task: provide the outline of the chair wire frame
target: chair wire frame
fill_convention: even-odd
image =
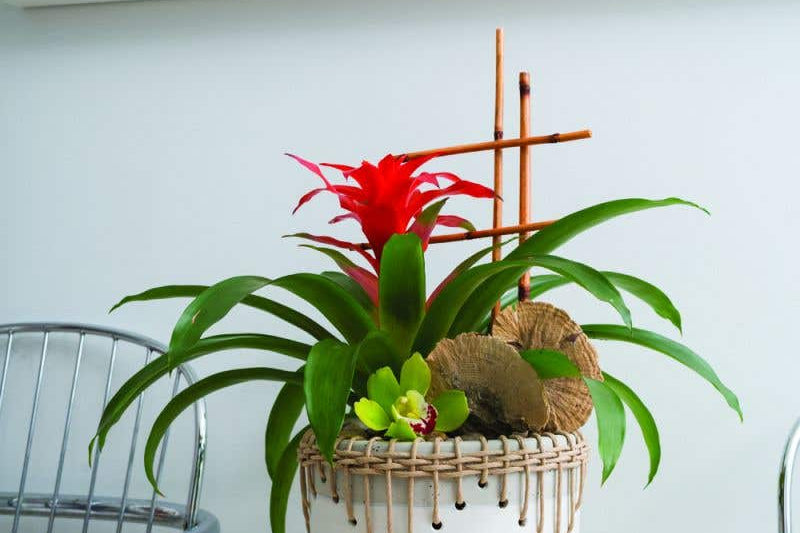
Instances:
[[[111,396],[111,384],[120,343],[126,343],[143,349],[145,364],[166,352],[166,347],[154,340],[129,332],[98,326],[71,323],[37,322],[0,325],[0,414],[2,418],[8,373],[16,335],[24,333],[41,333],[42,337],[26,439],[26,443],[18,489],[12,493],[0,493],[0,515],[13,515],[11,533],[18,533],[22,516],[35,516],[48,518],[47,533],[52,533],[56,517],[83,520],[82,533],[87,533],[91,520],[116,521],[116,532],[121,533],[124,524],[129,522],[146,524],[146,532],[150,533],[155,525],[196,533],[219,533],[219,523],[214,515],[199,508],[199,500],[203,476],[207,440],[205,402],[201,400],[194,404],[194,423],[195,429],[192,464],[188,494],[184,504],[159,501],[155,489],[149,499],[130,499],[129,492],[142,411],[142,394],[135,402],[135,418],[121,498],[96,497],[95,489],[101,455],[95,444],[88,494],[79,496],[61,494],[61,484],[79,376],[87,337],[104,337],[112,340],[105,380],[103,410]],[[78,336],[78,344],[72,376],[53,491],[48,494],[30,494],[25,492],[32,449],[37,427],[37,417],[50,338],[50,333],[70,333]],[[188,387],[197,380],[190,366],[180,365],[174,375],[171,391],[173,397],[179,392],[182,379]],[[170,436],[168,430],[162,441],[156,464],[156,480],[160,479]]]
[[[792,476],[793,477],[794,466],[800,447],[800,420],[798,420],[788,438],[783,457],[779,474],[778,493],[779,533],[791,533],[792,530],[791,523],[792,514],[791,509]]]

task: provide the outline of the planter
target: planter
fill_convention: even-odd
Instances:
[[[320,454],[312,432],[307,432],[299,446],[303,513],[310,533],[408,533],[434,530],[484,533],[519,530],[521,525],[539,533],[579,532],[579,513],[588,457],[588,447],[580,433],[547,433],[524,438],[512,437],[490,440],[437,439],[433,441],[398,442],[359,437],[341,439],[337,444],[333,470]]]

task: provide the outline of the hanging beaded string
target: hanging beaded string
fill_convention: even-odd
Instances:
[[[358,524],[354,514],[353,503],[353,494],[351,473],[349,467],[343,468],[345,485],[347,492],[345,497],[346,507],[346,513],[348,521],[353,525]],[[352,453],[352,449],[355,442],[352,438],[348,441],[347,451]]]
[[[504,454],[502,463],[503,467],[501,482],[501,492],[500,499],[498,504],[500,508],[504,508],[508,505],[507,488],[509,461],[509,441],[504,435],[500,437]]]
[[[433,464],[432,470],[433,480],[433,498],[432,521],[432,527],[437,530],[442,529],[442,522],[439,513],[439,474],[441,457],[440,452],[441,438],[436,437],[434,441]]]
[[[545,515],[544,502],[544,471],[542,467],[545,461],[541,457],[537,459],[536,473],[537,471],[537,505],[538,509],[537,518],[537,524],[536,529],[537,533],[542,533],[544,528],[544,519]],[[542,441],[540,435],[536,434],[532,436],[537,442],[537,449],[542,450]]]
[[[489,464],[488,460],[489,458],[489,448],[487,439],[481,434],[480,439],[482,450],[483,463],[483,467],[481,471],[481,476],[478,484],[480,488],[485,488],[488,484]]]
[[[385,481],[386,489],[387,515],[387,533],[393,533],[393,514],[392,471],[394,467],[393,458],[395,451],[396,439],[392,439],[389,443],[388,454],[386,465],[386,477]]]
[[[461,450],[460,445],[461,447],[462,440],[460,436],[456,436],[455,441],[456,473],[456,480],[457,486],[455,508],[458,510],[463,510],[466,506],[463,495],[463,485],[462,481],[463,475],[463,466]]]
[[[525,526],[527,522],[527,516],[529,503],[530,489],[530,465],[528,459],[530,454],[528,453],[522,436],[516,434],[515,438],[517,441],[519,446],[519,450],[525,450],[523,454],[524,470],[524,491],[523,504],[520,513],[520,517],[518,522],[521,527]]]
[[[408,509],[407,513],[408,519],[408,533],[413,533],[413,519],[414,497],[414,487],[417,470],[417,452],[420,439],[415,439],[412,445],[410,455],[410,475],[408,479]]]

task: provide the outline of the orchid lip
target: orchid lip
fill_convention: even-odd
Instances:
[[[436,424],[436,420],[438,416],[438,413],[436,409],[432,404],[428,404],[425,418],[415,420],[411,419],[407,419],[409,425],[416,434],[421,435],[427,435],[433,432]]]

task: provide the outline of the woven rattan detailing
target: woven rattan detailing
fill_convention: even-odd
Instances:
[[[430,443],[419,439],[400,450],[396,441],[385,443],[379,438],[349,437],[339,439],[334,456],[334,467],[341,475],[344,486],[337,486],[337,477],[318,450],[313,432],[309,431],[304,435],[298,450],[301,477],[302,507],[307,528],[310,532],[311,500],[317,496],[314,472],[318,472],[321,479],[330,481],[331,497],[336,504],[344,498],[345,518],[354,525],[363,519],[367,533],[377,533],[371,514],[371,479],[379,476],[385,480],[387,521],[385,531],[393,533],[393,478],[407,480],[408,533],[412,533],[414,506],[414,484],[421,481],[432,483],[433,495],[431,523],[435,530],[443,526],[439,513],[440,485],[444,482],[456,483],[455,507],[460,510],[466,507],[462,488],[464,483],[476,483],[483,488],[491,480],[500,484],[500,508],[508,506],[507,490],[509,475],[523,475],[524,492],[519,519],[519,526],[526,526],[529,510],[534,504],[537,517],[536,533],[544,533],[545,504],[544,474],[554,472],[556,483],[554,533],[571,532],[581,503],[588,458],[588,447],[580,433],[548,433],[526,437],[501,437],[501,449],[493,449],[485,438],[480,438],[480,450],[466,452],[463,440],[459,437],[446,441],[437,437],[432,443],[432,452],[421,452],[420,447],[431,449]],[[355,517],[353,501],[354,483],[363,484],[364,517]],[[568,503],[568,516],[561,516],[562,503]],[[536,441],[536,447],[528,448],[525,442]],[[553,447],[544,446],[545,440],[551,442]]]

